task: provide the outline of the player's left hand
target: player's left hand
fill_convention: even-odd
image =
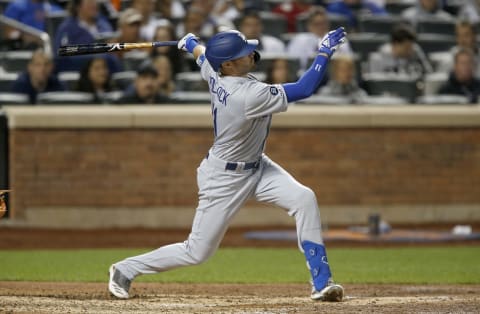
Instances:
[[[340,45],[346,41],[346,32],[344,28],[340,27],[335,30],[329,32],[320,40],[319,45],[319,52],[321,52],[325,53],[329,56],[333,55],[333,53],[337,50]]]

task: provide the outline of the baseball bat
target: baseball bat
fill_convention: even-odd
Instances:
[[[61,46],[58,50],[58,56],[70,56],[90,54],[105,53],[116,51],[128,50],[137,49],[167,46],[173,46],[177,45],[177,41],[163,41],[159,42],[154,42],[132,43],[102,43],[82,44]]]

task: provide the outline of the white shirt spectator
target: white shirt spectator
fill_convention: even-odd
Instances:
[[[476,24],[480,22],[480,4],[478,1],[474,0],[466,0],[464,4],[461,7],[458,13],[458,19],[462,20],[466,20],[473,24]]]
[[[147,41],[152,41],[155,35],[155,32],[158,27],[168,25],[170,24],[169,20],[165,19],[161,19],[151,16],[146,24],[142,25],[140,31],[140,37]]]
[[[440,0],[427,0],[430,1],[436,1],[436,8],[432,10],[428,10],[421,4],[421,0],[418,0],[418,3],[414,6],[407,9],[402,12],[402,17],[407,20],[415,26],[419,20],[425,20],[430,19],[448,21],[453,21],[453,17],[448,13],[442,9],[442,5]]]
[[[274,54],[283,54],[285,51],[285,45],[282,41],[275,37],[268,35],[261,35],[260,39],[259,37],[259,42],[260,42],[258,51],[261,53]]]
[[[294,36],[290,41],[287,50],[288,55],[295,58],[298,58],[300,62],[300,69],[305,71],[309,64],[309,60],[316,56],[318,52],[318,45],[320,38],[312,33],[299,33]],[[347,41],[339,47],[336,54],[349,55],[353,55],[351,47],[347,39]]]

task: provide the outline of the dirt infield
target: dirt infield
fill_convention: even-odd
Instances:
[[[106,283],[42,283],[20,282],[0,282],[0,312],[13,313],[117,313],[121,312],[146,313],[354,313],[478,313],[480,308],[480,286],[451,285],[445,286],[379,285],[349,285],[345,287],[347,296],[345,301],[340,303],[327,303],[311,301],[308,296],[308,286],[301,284],[250,285],[212,284],[167,284],[135,283],[132,287],[133,298],[126,300],[114,300],[106,290]]]

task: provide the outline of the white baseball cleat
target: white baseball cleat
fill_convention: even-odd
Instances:
[[[118,270],[116,269],[114,265],[111,265],[109,271],[109,281],[108,288],[111,294],[118,298],[123,299],[129,299],[129,294],[128,292],[130,288],[131,281],[126,277]]]
[[[331,281],[329,281],[326,287],[319,291],[316,290],[315,287],[312,287],[311,299],[320,301],[335,302],[341,302],[343,298],[344,292],[344,290],[342,286],[334,283]]]

